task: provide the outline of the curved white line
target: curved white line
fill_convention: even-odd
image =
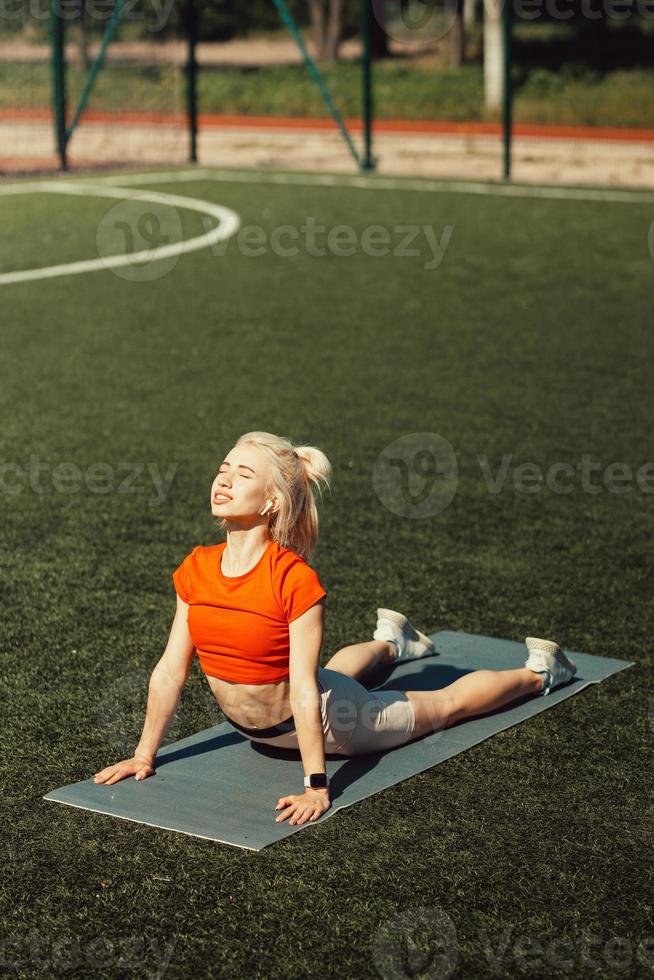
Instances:
[[[219,222],[218,226],[203,234],[190,239],[141,251],[67,263],[40,268],[0,274],[0,285],[124,266],[139,261],[151,262],[197,250],[228,238],[238,230],[241,224],[240,216],[230,209],[204,200],[153,191],[135,191],[107,185],[46,181],[10,188],[1,188],[0,193],[27,193],[35,191],[108,197],[157,203],[195,211],[215,217]]]

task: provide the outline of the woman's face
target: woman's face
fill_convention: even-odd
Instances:
[[[231,520],[260,517],[260,512],[268,501],[265,491],[269,476],[265,456],[254,446],[242,445],[231,450],[220,465],[211,488],[211,509],[213,515]],[[273,508],[269,507],[266,516],[270,516]]]

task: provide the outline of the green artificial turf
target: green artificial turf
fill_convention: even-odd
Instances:
[[[654,497],[635,486],[625,495],[602,489],[601,474],[615,461],[637,468],[652,460],[651,206],[189,180],[152,187],[226,205],[269,235],[281,225],[350,225],[358,237],[371,225],[414,225],[453,230],[440,267],[425,270],[426,252],[413,256],[246,256],[235,246],[193,252],[153,281],[129,281],[108,270],[0,287],[2,308],[1,461],[41,470],[14,493],[2,492],[0,641],[2,656],[2,958],[11,975],[290,977],[649,976],[654,964],[651,849],[652,611],[649,573]],[[423,631],[459,630],[521,640],[527,635],[551,637],[569,649],[633,660],[637,666],[440,765],[258,854],[47,802],[41,796],[54,787],[84,779],[132,749],[141,734],[148,676],[163,651],[176,603],[170,573],[194,545],[219,540],[207,504],[215,467],[242,432],[268,429],[324,449],[333,464],[332,493],[325,492],[315,566],[328,593],[323,665],[339,647],[372,637],[378,605],[404,610]],[[94,256],[97,225],[113,202],[94,198],[0,196],[0,215],[13,243],[2,247],[0,272]],[[374,489],[375,461],[391,441],[432,432],[451,442],[458,461],[458,490],[447,509],[427,517],[395,513]],[[585,453],[601,466],[588,493],[577,478],[570,493],[518,493],[510,469],[502,491],[490,493],[481,465],[579,463]],[[195,662],[167,742],[219,722],[222,717]],[[53,468],[62,463],[111,466],[108,493],[93,492],[86,475],[75,493],[54,492]],[[118,492],[129,465],[173,473],[169,493],[158,503],[146,469],[135,482],[141,493]],[[199,215],[184,215],[184,235],[201,233]],[[288,792],[301,792],[301,766]]]

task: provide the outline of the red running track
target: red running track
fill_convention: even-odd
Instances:
[[[512,129],[516,137],[637,142],[654,142],[654,129],[557,125],[518,123]],[[335,125],[330,117],[293,117],[199,113],[198,127],[273,129],[308,131],[315,130],[324,131],[333,130]],[[500,136],[502,132],[501,123],[412,120],[390,120],[378,119],[373,122],[375,133],[429,135],[477,135]],[[186,127],[186,114],[134,110],[128,111],[86,110],[81,118],[86,122],[144,125],[153,124]],[[39,122],[51,120],[51,110],[40,108],[0,108],[0,121],[32,121]],[[353,132],[362,131],[362,120],[358,118],[346,119],[346,123]]]

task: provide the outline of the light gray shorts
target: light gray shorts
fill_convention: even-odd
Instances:
[[[351,756],[382,751],[401,745],[409,741],[415,727],[415,715],[413,706],[403,691],[370,691],[352,677],[327,668],[320,668],[318,674],[318,684],[321,695],[321,711],[325,741],[325,752]],[[270,737],[258,738],[248,732],[247,737],[253,741],[285,749],[299,749],[296,732],[293,728],[288,732]]]

